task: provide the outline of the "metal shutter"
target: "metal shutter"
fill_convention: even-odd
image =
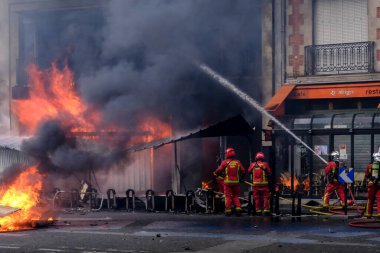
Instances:
[[[315,10],[314,14],[315,20],[315,44],[317,45],[341,43],[368,41],[368,2],[364,0],[316,0]]]

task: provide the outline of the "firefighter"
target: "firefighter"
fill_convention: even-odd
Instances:
[[[254,175],[252,176],[253,184],[253,195],[255,203],[256,215],[261,215],[262,213],[267,216],[270,215],[270,209],[269,205],[270,195],[270,191],[268,185],[268,179],[272,173],[268,163],[264,161],[265,157],[263,152],[258,152],[255,157],[255,161],[252,163],[248,169],[248,173]],[[263,199],[263,204],[264,210],[261,209],[261,199]]]
[[[224,180],[225,207],[225,212],[226,216],[230,216],[232,211],[231,204],[232,200],[234,202],[235,210],[237,216],[240,216],[241,212],[241,206],[239,198],[240,192],[239,183],[241,176],[246,172],[241,162],[235,158],[236,154],[234,148],[226,148],[226,158],[216,170],[215,169],[214,175],[218,177],[219,176],[223,176]]]
[[[221,173],[221,175],[216,175],[215,172],[213,174],[215,178],[216,184],[217,184],[218,194],[215,196],[221,197],[221,194],[225,193],[224,192],[224,173]],[[219,167],[221,160],[219,156],[218,155],[217,160],[217,164]]]
[[[344,186],[338,181],[340,160],[340,155],[338,151],[333,151],[330,156],[330,162],[328,162],[326,167],[325,168],[325,172],[327,180],[327,185],[324,193],[323,200],[323,208],[328,210],[329,206],[330,197],[336,190],[339,196],[341,205],[343,206],[345,205],[345,201]]]
[[[380,153],[374,153],[373,156],[373,162],[370,164],[368,164],[365,175],[368,181],[367,202],[366,208],[366,212],[365,214],[367,218],[371,218],[372,216],[373,210],[373,206],[375,198],[376,196],[377,202],[377,208],[378,216],[380,216],[380,210],[379,206],[380,200],[380,188],[379,177]]]

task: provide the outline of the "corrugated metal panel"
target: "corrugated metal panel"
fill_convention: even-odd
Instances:
[[[355,135],[354,138],[354,149],[355,155],[354,160],[354,164],[353,166],[355,170],[355,172],[365,172],[368,163],[370,163],[372,154],[371,153],[371,136],[369,135]]]
[[[106,194],[107,189],[114,188],[118,194],[125,195],[125,191],[130,188],[135,190],[135,192],[145,192],[146,190],[151,188],[150,181],[151,173],[150,175],[151,167],[151,163],[152,149],[148,149],[137,152],[128,154],[128,162],[113,167],[108,170],[96,172],[97,179],[98,179],[102,194]]]
[[[29,138],[30,137],[14,136],[0,136],[0,147],[12,149],[19,150],[21,149],[21,145],[24,140]]]
[[[12,165],[17,164],[21,164],[32,165],[33,161],[23,153],[19,151],[12,149],[4,148],[0,148],[0,171],[2,171]]]
[[[368,2],[364,0],[317,0],[315,7],[315,44],[320,45],[327,44],[344,43],[368,41]]]

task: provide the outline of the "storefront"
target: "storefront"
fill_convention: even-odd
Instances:
[[[277,179],[282,172],[294,173],[297,178],[311,177],[310,184],[311,193],[313,189],[314,178],[322,174],[325,166],[324,160],[328,160],[328,154],[337,149],[348,166],[353,167],[358,177],[364,173],[366,166],[370,161],[374,152],[380,152],[380,83],[368,83],[366,84],[342,84],[320,85],[283,85],[266,106],[267,110],[277,117],[280,121],[318,154],[321,158],[296,141],[277,125],[273,125],[272,136],[272,146],[274,157],[274,166]]]

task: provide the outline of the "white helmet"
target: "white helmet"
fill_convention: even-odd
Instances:
[[[330,155],[332,160],[335,161],[339,161],[340,157],[340,155],[338,151],[333,151]]]
[[[374,161],[379,162],[380,162],[380,153],[378,152],[379,153],[374,153],[373,155]]]

